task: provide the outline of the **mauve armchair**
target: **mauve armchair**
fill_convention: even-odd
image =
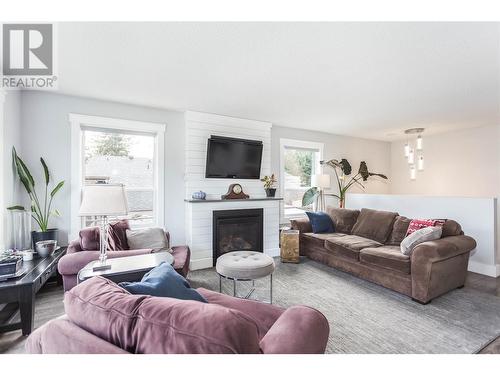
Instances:
[[[77,283],[77,276],[79,271],[89,263],[99,259],[99,228],[95,227],[91,227],[80,230],[79,239],[71,241],[68,246],[67,253],[60,260],[58,264],[58,271],[62,275],[64,291],[70,291]],[[126,237],[126,229],[129,229],[129,224],[125,219],[109,226],[108,231],[108,248],[107,257],[108,259],[147,254],[155,251],[152,249],[129,249]],[[189,271],[190,255],[190,249],[186,246],[174,246],[171,248],[174,259],[174,267],[179,274],[186,277]],[[170,237],[168,232],[164,232],[168,243],[170,243]]]

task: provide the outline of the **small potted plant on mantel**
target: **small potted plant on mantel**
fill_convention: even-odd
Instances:
[[[49,228],[49,219],[53,216],[59,217],[61,213],[56,209],[52,209],[53,198],[63,186],[65,181],[61,181],[49,192],[50,174],[47,166],[43,158],[39,158],[43,168],[45,180],[45,194],[42,202],[39,198],[35,188],[35,181],[32,175],[23,160],[18,156],[15,147],[12,152],[14,167],[30,199],[31,211],[32,218],[36,222],[40,229],[39,231],[32,231],[32,237],[33,249],[35,249],[36,242],[50,240],[57,240],[58,229],[53,228]],[[18,205],[6,208],[9,210],[25,210],[24,206]]]
[[[273,174],[269,176],[265,176],[260,180],[264,183],[264,187],[266,194],[267,197],[275,197],[276,190],[275,185],[277,181],[277,180],[274,174]]]

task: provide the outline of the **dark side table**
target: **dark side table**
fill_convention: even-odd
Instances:
[[[55,276],[59,276],[57,269],[58,262],[62,256],[66,254],[66,247],[62,247],[46,258],[36,257],[31,261],[25,261],[22,266],[24,272],[21,276],[0,282],[0,304],[5,304],[18,303],[21,320],[18,322],[0,325],[0,333],[21,329],[24,336],[29,335],[33,329],[34,317],[35,295],[46,282],[51,278]]]

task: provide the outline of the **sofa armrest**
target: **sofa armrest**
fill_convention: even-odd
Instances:
[[[264,354],[324,354],[329,336],[329,323],[322,313],[312,308],[304,306],[294,306],[289,308],[282,314],[260,342],[260,348]]]
[[[442,238],[434,241],[428,241],[416,246],[412,253],[411,258],[412,298],[421,302],[426,303],[436,297],[454,289],[463,286],[465,282],[469,257],[469,253],[476,247],[476,242],[473,238],[463,235]]]
[[[435,262],[440,261],[459,255],[472,251],[476,246],[476,241],[471,237],[463,235],[456,236],[452,236],[443,238],[436,240],[424,242],[415,247],[411,255],[412,269],[413,265],[417,266],[422,263]]]
[[[79,240],[72,240],[69,244],[67,248],[67,252],[65,253],[70,254],[80,252],[82,251],[81,245]]]
[[[309,218],[298,218],[296,219],[291,219],[290,221],[292,229],[297,230],[302,234],[303,233],[309,233],[313,231],[312,228]]]
[[[126,351],[88,332],[71,322],[68,317],[64,316],[54,319],[46,323],[34,331],[28,338],[25,344],[26,352],[30,354],[131,354]]]
[[[64,255],[58,262],[58,270],[61,275],[75,275],[90,262],[99,259],[100,251],[81,251],[79,252]],[[133,250],[113,251],[107,252],[108,259],[130,256],[147,254],[153,251],[150,249],[142,249],[140,250]]]

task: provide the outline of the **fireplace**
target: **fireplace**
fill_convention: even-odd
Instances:
[[[255,209],[223,210],[213,211],[213,265],[215,266],[217,258],[225,253],[242,250],[263,252],[263,208]]]

